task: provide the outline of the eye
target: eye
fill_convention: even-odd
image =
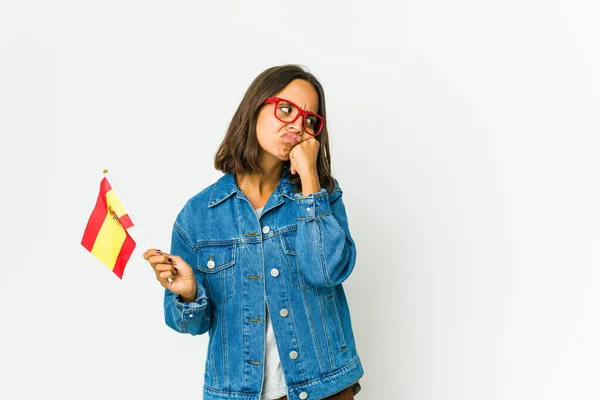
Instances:
[[[306,125],[309,127],[314,127],[317,121],[316,122],[316,117],[312,116],[308,116],[305,121],[306,121]]]
[[[292,111],[292,106],[286,103],[280,103],[278,109],[283,112],[287,114],[291,113]]]

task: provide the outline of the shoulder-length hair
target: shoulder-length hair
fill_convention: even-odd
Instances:
[[[331,193],[336,185],[331,172],[331,163],[324,92],[322,86],[315,76],[298,65],[283,65],[269,68],[256,77],[247,90],[231,121],[224,138],[215,156],[215,168],[225,173],[243,174],[254,173],[266,173],[260,166],[258,160],[259,143],[257,138],[256,127],[259,111],[266,99],[273,96],[280,91],[293,80],[300,79],[307,81],[315,88],[318,94],[318,114],[324,118],[325,124],[320,134],[314,137],[321,143],[316,162],[319,180],[322,188]],[[298,174],[290,175],[290,160],[284,162],[283,174],[287,176],[292,184],[296,187],[296,191],[301,191],[301,182]]]

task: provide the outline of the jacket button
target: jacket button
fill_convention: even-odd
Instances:
[[[270,228],[269,226],[265,226],[262,228],[262,232],[265,234],[268,234],[266,233],[270,232]]]
[[[298,358],[298,353],[295,351],[291,351],[289,355],[291,359],[295,359],[294,360]]]
[[[280,310],[280,316],[283,317],[287,317],[289,314],[288,310],[284,308]]]
[[[215,266],[215,262],[213,260],[209,260],[207,264],[207,266],[209,269],[213,269]]]
[[[279,275],[279,271],[275,268],[274,267],[271,271],[271,275],[274,277],[277,277]]]
[[[308,394],[305,392],[301,392],[299,395],[300,399],[304,399],[303,400],[308,398]]]

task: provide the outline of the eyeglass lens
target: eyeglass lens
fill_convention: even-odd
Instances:
[[[290,122],[294,120],[299,113],[299,109],[294,105],[284,101],[280,101],[276,108],[276,117],[285,122]],[[322,123],[322,119],[318,115],[310,113],[305,116],[304,121],[304,128],[310,133],[315,133],[320,131]]]

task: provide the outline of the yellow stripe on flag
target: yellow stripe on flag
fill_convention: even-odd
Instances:
[[[109,213],[107,213],[106,217],[98,234],[91,253],[103,262],[111,270],[114,268],[116,261],[124,241],[126,237],[126,233],[117,220]],[[119,207],[123,208],[120,202],[117,199],[116,203]],[[115,193],[111,189],[110,193]],[[119,215],[117,210],[114,211]],[[111,206],[115,206],[114,202]],[[108,201],[108,192],[107,194],[107,199]]]
[[[120,218],[127,213],[124,207],[120,201],[119,200],[114,190],[115,189],[112,189],[106,193],[106,198],[108,207],[110,207],[116,214],[118,218]]]

